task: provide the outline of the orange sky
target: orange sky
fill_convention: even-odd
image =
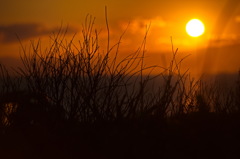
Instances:
[[[100,29],[105,29],[104,14],[104,9],[107,5],[109,23],[111,34],[112,44],[119,37],[130,21],[130,25],[122,43],[122,52],[123,54],[131,50],[135,51],[140,45],[146,30],[146,25],[151,25],[147,43],[147,53],[148,57],[147,61],[151,64],[155,64],[166,65],[166,60],[170,57],[171,43],[170,36],[173,39],[174,47],[179,49],[179,55],[184,56],[190,54],[192,55],[185,61],[185,68],[190,67],[191,72],[212,72],[216,73],[223,72],[236,72],[240,67],[240,4],[238,0],[156,0],[123,0],[119,1],[107,0],[90,0],[86,1],[80,0],[43,0],[39,1],[25,0],[9,0],[1,2],[0,9],[0,61],[4,63],[14,64],[14,59],[19,53],[20,46],[16,36],[17,33],[25,45],[31,40],[35,40],[39,38],[44,39],[50,35],[60,27],[62,22],[64,26],[69,25],[69,36],[81,30],[81,25],[84,21],[85,15],[90,14],[96,17],[96,27]],[[198,18],[204,22],[205,26],[205,34],[197,38],[193,38],[187,35],[185,28],[186,23],[193,18]]]

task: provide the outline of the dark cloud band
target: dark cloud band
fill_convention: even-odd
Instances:
[[[0,42],[3,43],[11,43],[18,42],[18,37],[22,40],[27,40],[32,38],[41,36],[46,35],[50,35],[51,33],[59,31],[60,27],[48,28],[46,28],[43,24],[35,23],[29,23],[25,24],[16,24],[5,26],[0,26]],[[68,27],[67,30],[67,33],[76,33],[77,31],[76,29],[72,27]],[[61,29],[63,30],[67,29],[66,28],[67,27],[63,28]]]

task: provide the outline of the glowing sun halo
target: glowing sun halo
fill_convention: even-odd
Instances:
[[[202,35],[204,32],[205,28],[203,23],[198,19],[193,19],[189,21],[186,26],[186,31],[188,34],[189,35],[193,37],[197,37]]]

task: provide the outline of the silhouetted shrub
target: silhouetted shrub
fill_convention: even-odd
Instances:
[[[169,117],[180,116],[194,112],[202,112],[231,113],[239,111],[239,87],[235,91],[223,92],[217,83],[209,85],[200,79],[195,81],[187,71],[182,71],[181,64],[184,59],[177,60],[177,56],[178,50],[172,50],[172,59],[166,69],[159,66],[146,66],[144,61],[145,57],[145,46],[148,30],[147,31],[142,44],[137,51],[123,58],[119,58],[119,49],[123,35],[121,35],[118,42],[114,45],[110,47],[109,37],[105,51],[99,44],[99,33],[94,27],[94,18],[87,16],[81,32],[81,39],[78,46],[73,40],[67,41],[65,37],[66,30],[61,29],[56,33],[51,36],[51,47],[42,52],[40,42],[32,43],[29,53],[23,47],[21,57],[23,67],[15,69],[15,76],[11,77],[5,67],[1,66],[0,78],[1,82],[1,119],[3,125],[10,125],[15,122],[21,123],[33,123],[37,120],[49,120],[53,123],[59,121],[65,121],[71,123],[117,122],[128,120],[156,119],[163,120]],[[154,75],[150,74],[153,70],[157,70],[160,74]]]

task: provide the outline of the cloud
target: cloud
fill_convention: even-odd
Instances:
[[[6,26],[0,26],[0,43],[11,43],[18,42],[18,40],[17,36],[22,40],[27,40],[32,38],[41,36],[45,35],[49,35],[54,32],[59,31],[59,27],[48,28],[43,25],[44,24],[36,23],[28,23],[24,24],[14,24]],[[77,32],[75,28],[71,27],[68,27],[68,32],[66,33],[73,33]],[[67,28],[62,28],[63,30]]]
[[[240,15],[236,16],[235,17],[235,21],[236,23],[240,23]]]
[[[224,34],[220,36],[214,36],[212,35],[209,39],[209,44],[210,46],[219,47],[231,45],[239,45],[240,35],[238,34]]]
[[[156,18],[146,19],[137,18],[131,21],[130,20],[130,24],[128,28],[128,30],[133,34],[137,34],[135,33],[139,34],[140,33],[145,34],[148,26],[150,26],[152,28],[164,28],[166,25],[166,21],[165,21],[160,17],[154,17]],[[128,23],[129,22],[121,22],[120,24],[123,29],[125,29]]]

